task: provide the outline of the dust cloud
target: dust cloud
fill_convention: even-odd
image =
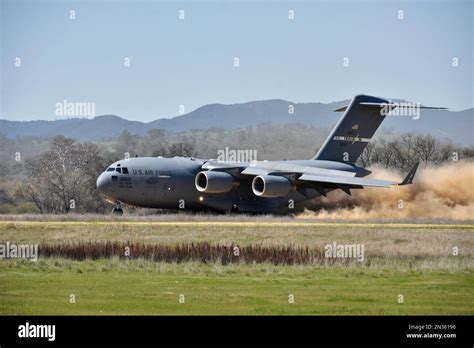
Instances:
[[[379,219],[436,219],[461,220],[474,220],[474,162],[461,161],[437,166],[419,168],[412,185],[400,186],[393,186],[389,188],[366,188],[362,190],[352,190],[351,197],[340,190],[329,193],[327,197],[316,200],[317,211],[306,210],[296,218],[338,219],[362,220]],[[402,175],[396,172],[373,166],[370,177],[374,178],[401,181]]]

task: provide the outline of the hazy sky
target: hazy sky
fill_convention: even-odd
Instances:
[[[279,98],[297,102],[329,102],[348,98],[360,92],[391,98],[400,98],[457,110],[473,107],[473,1],[219,1],[43,1],[1,0],[1,101],[0,118],[13,120],[56,119],[56,103],[64,101],[95,103],[95,115],[115,114],[131,120],[147,121],[179,115],[179,105],[184,105],[186,113],[207,103],[232,103]],[[179,20],[179,10],[185,10],[185,19]],[[239,57],[240,67],[234,67],[234,57]],[[130,67],[124,66],[126,56],[130,58]],[[75,19],[70,19],[70,10],[75,10]],[[294,19],[289,19],[289,10],[294,10]],[[348,58],[349,66],[343,67],[344,57]],[[453,66],[455,56],[459,66]]]

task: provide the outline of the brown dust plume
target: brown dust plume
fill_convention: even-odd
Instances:
[[[412,185],[400,186],[393,186],[389,188],[367,188],[359,190],[352,190],[351,197],[340,190],[329,193],[327,197],[318,198],[317,202],[318,210],[305,212],[296,216],[299,218],[338,219],[364,220],[369,219],[444,219],[465,221],[474,219],[474,162],[463,161],[446,164],[419,168]],[[371,167],[372,173],[369,177],[398,181],[402,181],[402,174],[378,167]]]

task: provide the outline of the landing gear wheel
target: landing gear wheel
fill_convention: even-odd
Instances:
[[[119,207],[115,207],[112,209],[112,213],[118,216],[122,216],[123,214],[123,209]]]

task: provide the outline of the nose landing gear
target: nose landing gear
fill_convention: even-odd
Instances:
[[[121,216],[123,215],[123,210],[119,205],[118,207],[114,207],[112,210],[112,212],[114,215]]]

